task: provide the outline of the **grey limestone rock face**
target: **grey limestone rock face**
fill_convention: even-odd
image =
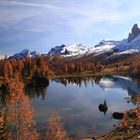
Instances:
[[[132,30],[130,34],[129,32],[128,41],[129,42],[131,41],[140,34],[140,27],[139,29],[137,24],[134,24]]]

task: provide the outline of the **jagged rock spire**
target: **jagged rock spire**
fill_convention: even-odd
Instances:
[[[139,29],[137,24],[134,24],[132,29],[131,32],[130,34],[129,32],[128,41],[129,42],[139,35],[140,33],[140,27]]]

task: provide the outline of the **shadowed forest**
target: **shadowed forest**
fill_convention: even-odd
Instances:
[[[82,75],[89,74],[94,75],[101,74],[101,75],[109,73],[116,74],[120,74],[118,73],[124,74],[135,77],[140,75],[140,63],[138,60],[140,59],[140,55],[135,55],[131,57],[129,57],[123,60],[117,60],[119,59],[113,60],[106,60],[105,62],[101,59],[97,59],[86,58],[82,59],[82,58],[74,60],[70,59],[71,60],[64,59],[59,56],[55,55],[57,56],[50,56],[52,57],[46,56],[39,56],[35,58],[19,59],[20,60],[13,59],[9,59],[5,57],[4,59],[0,60],[0,76],[2,81],[3,77],[5,79],[15,78],[16,76],[23,80],[32,78],[34,76],[43,76],[50,77],[61,76],[76,75],[80,74]],[[135,63],[132,62],[137,62]]]

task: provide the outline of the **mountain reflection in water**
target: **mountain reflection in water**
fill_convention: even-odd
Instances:
[[[107,76],[103,77],[79,77],[63,78],[50,80],[48,87],[34,88],[26,90],[28,95],[33,101],[33,105],[36,111],[35,119],[37,123],[36,126],[42,133],[46,129],[47,121],[48,118],[54,110],[58,112],[61,117],[65,127],[68,132],[69,136],[75,137],[88,136],[92,136],[101,135],[109,132],[114,129],[114,124],[118,124],[120,121],[112,117],[113,112],[122,113],[130,109],[136,108],[135,107],[136,102],[135,97],[140,93],[140,89],[137,83],[138,81],[133,82],[130,78],[128,78],[117,76]],[[99,105],[104,105],[105,109],[99,109]]]

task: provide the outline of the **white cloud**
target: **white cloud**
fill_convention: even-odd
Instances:
[[[49,4],[46,3],[46,4],[37,3],[31,2],[32,3],[28,2],[14,1],[10,1],[9,4],[16,6],[21,6],[34,7],[39,7],[37,8],[41,7],[39,8],[46,8],[53,9],[56,10],[54,9],[59,10],[59,7]],[[5,2],[4,1],[4,3],[5,3]]]
[[[45,12],[49,11],[50,9],[55,11],[59,10],[59,7],[53,5],[47,4],[42,4],[34,3],[24,2],[14,1],[10,0],[12,1],[0,1],[0,8],[1,6],[0,13],[0,24],[4,26],[2,27],[6,27],[6,24],[12,24],[18,22],[27,18],[27,20],[31,20],[29,19],[35,16],[39,16],[43,14]]]
[[[57,35],[61,39],[65,37],[73,37],[73,38],[86,36],[87,33],[91,35],[99,33],[103,33],[104,34],[108,32],[107,28],[108,26],[115,30],[115,26],[119,26],[122,24],[127,23],[133,19],[139,16],[140,11],[139,6],[140,2],[137,0],[133,4],[128,6],[128,3],[130,3],[130,0],[104,0],[106,1],[100,0],[73,0],[69,1],[57,0],[22,0],[22,2],[19,0],[0,0],[0,27],[4,30],[8,29],[12,30],[28,32],[39,33],[45,32],[48,33],[48,38],[52,38],[56,39]]]
[[[0,23],[4,24],[8,24],[11,22],[18,22],[27,18],[27,21],[28,19],[31,24],[30,26],[31,26],[30,30],[33,31],[33,28],[36,28],[37,24],[33,22],[38,20],[38,27],[39,26],[41,30],[46,30],[45,28],[49,26],[49,28],[56,28],[52,25],[54,25],[59,28],[60,26],[64,26],[71,29],[73,32],[78,34],[83,33],[88,29],[102,22],[111,23],[109,24],[116,23],[114,24],[119,23],[138,15],[138,14],[137,10],[133,10],[128,16],[127,14],[122,12],[119,8],[126,0],[112,0],[102,1],[100,0],[96,1],[92,0],[89,0],[85,1],[81,1],[81,3],[70,2],[66,2],[68,3],[64,5],[63,4],[59,5],[52,4],[52,3],[48,1],[42,3],[34,2],[30,2],[10,1],[1,1],[0,4],[3,4],[9,6],[9,8],[3,8],[0,13],[0,19],[1,17]],[[46,24],[51,24],[49,25],[44,25]],[[31,22],[30,21],[30,17],[31,18]]]

